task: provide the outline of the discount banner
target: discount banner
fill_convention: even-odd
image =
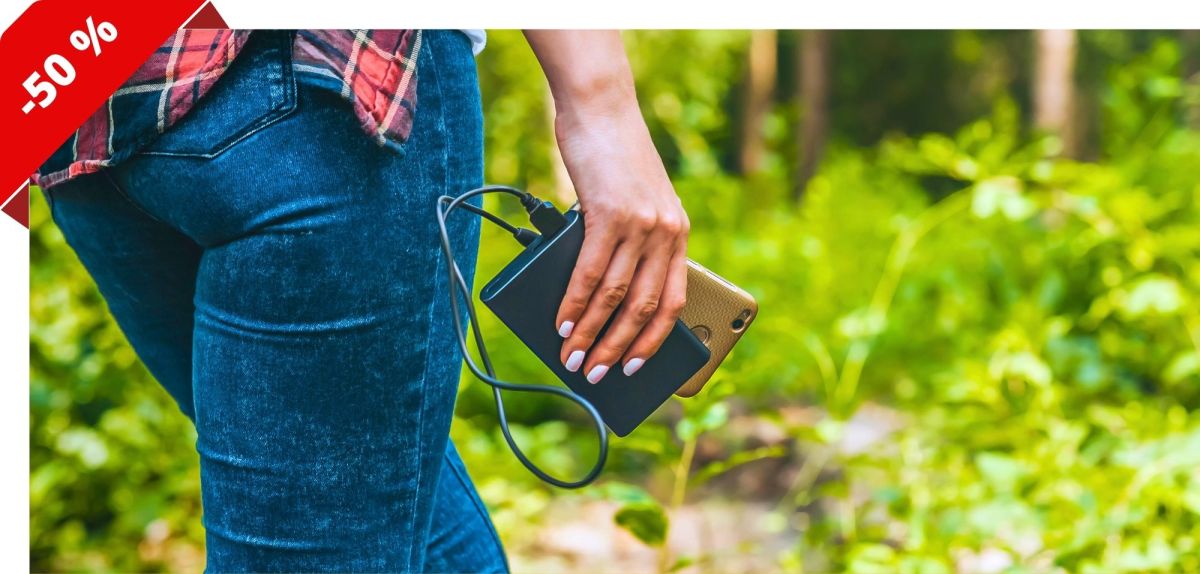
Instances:
[[[151,3],[126,1],[102,2],[75,0],[42,0],[32,4],[0,37],[0,60],[5,63],[0,72],[0,124],[7,128],[3,143],[4,157],[0,175],[0,204],[5,212],[27,226],[28,178],[48,156],[64,142],[164,41],[204,4],[204,0],[164,0]]]

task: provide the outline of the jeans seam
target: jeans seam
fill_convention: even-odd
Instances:
[[[503,544],[481,500],[468,479],[453,462],[448,451],[443,454],[444,462],[471,500],[480,518],[487,527],[494,545],[502,560],[505,573],[510,568]],[[449,165],[450,141],[447,132],[444,113],[437,113],[436,118],[436,129],[443,137],[443,144],[440,158],[444,167]],[[443,254],[438,251],[435,269],[438,277],[435,281],[435,289],[450,289],[448,271],[449,262],[444,260]],[[442,89],[435,61],[430,65],[419,69],[432,76],[432,85],[438,96],[438,102],[444,112],[446,105],[445,95]],[[422,49],[429,51],[431,60],[436,60],[437,50],[434,42],[427,37]],[[449,185],[448,171],[444,171],[443,189]],[[443,263],[448,268],[442,273]],[[451,293],[450,297],[456,297],[456,293]],[[429,321],[432,327],[432,315]],[[427,353],[433,351],[431,346]]]
[[[424,564],[416,565],[414,556],[417,548],[417,506],[422,490],[422,461],[425,448],[424,441],[424,413],[427,406],[428,395],[426,386],[432,362],[431,357],[433,346],[427,339],[427,345],[419,388],[420,398],[420,406],[417,411],[417,422],[416,491],[414,495],[410,514],[409,529],[412,539],[409,545],[407,562],[410,571],[420,570]],[[437,305],[436,298],[431,298],[428,309],[427,318],[428,331],[432,332],[434,315]],[[436,262],[433,271],[436,275],[439,268]],[[435,279],[435,290],[440,284]],[[422,540],[422,544],[427,542]]]
[[[427,340],[427,347],[421,382],[421,406],[418,410],[417,423],[417,456],[416,481],[417,491],[420,492],[423,478],[421,464],[425,448],[423,427],[428,395],[424,384],[427,380],[432,360],[433,346],[431,342]],[[436,73],[436,66],[432,61],[428,67],[430,71],[426,74],[433,74],[433,87],[437,90],[438,103],[444,111],[445,105]],[[428,332],[432,334],[434,322],[434,316],[437,306],[437,298],[433,297],[430,301],[427,317]],[[422,568],[423,564],[417,565],[413,555],[417,552],[417,545],[415,540],[409,545],[408,558],[408,564],[418,569]],[[416,507],[417,501],[414,497],[413,510],[411,514],[409,530],[416,539],[417,516]],[[440,276],[441,259],[439,255],[436,259],[432,271],[435,275],[435,289],[441,287]],[[438,113],[437,131],[444,131],[444,118]],[[425,49],[430,51],[430,60],[433,60],[432,46],[427,44]],[[443,146],[443,159],[445,159],[445,146]]]
[[[457,466],[453,462],[448,452],[444,456],[446,464],[460,484],[467,493],[480,517],[487,527],[492,536],[492,539],[503,561],[506,571],[509,571],[509,565],[503,544],[491,520],[489,515],[480,498],[475,494],[468,478],[464,476]]]

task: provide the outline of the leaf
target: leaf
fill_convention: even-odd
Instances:
[[[861,543],[854,546],[849,555],[849,571],[858,574],[894,574],[896,570],[896,553],[894,549],[884,544],[872,543]]]
[[[1175,383],[1181,381],[1186,378],[1200,373],[1200,353],[1193,351],[1185,351],[1178,354],[1167,366],[1164,370],[1162,375],[1165,381],[1169,383]]]
[[[1149,274],[1136,281],[1128,294],[1121,298],[1119,307],[1129,317],[1133,318],[1149,315],[1169,315],[1177,313],[1183,307],[1183,293],[1181,287],[1174,279],[1158,274]]]
[[[1045,386],[1051,382],[1052,377],[1052,373],[1048,365],[1039,357],[1031,353],[1026,352],[1022,352],[1013,356],[1009,365],[1009,373],[1019,376],[1023,379],[1038,385]]]
[[[57,449],[61,454],[76,455],[86,468],[97,468],[109,460],[109,451],[102,436],[90,428],[72,428],[59,435],[56,444]]]
[[[716,403],[706,409],[700,419],[700,428],[704,431],[713,430],[722,426],[728,421],[728,406],[724,403]]]
[[[975,456],[975,463],[981,474],[995,489],[1002,491],[1013,491],[1020,480],[1026,476],[1029,471],[1023,463],[1005,454],[993,452],[982,452]]]
[[[1021,194],[1021,182],[1015,178],[1006,176],[993,178],[983,181],[975,186],[972,198],[972,211],[978,218],[988,218],[998,213],[1013,221],[1021,221],[1033,215],[1036,211],[1036,205],[1027,197]]]
[[[944,562],[937,558],[921,556],[905,556],[900,562],[900,566],[899,571],[905,574],[909,573],[916,574],[949,574],[952,570]]]
[[[683,556],[676,560],[674,564],[668,569],[668,572],[676,572],[688,567],[696,563],[695,557]]]
[[[663,455],[665,451],[663,443],[660,441],[654,440],[637,435],[632,435],[623,439],[619,445],[621,449],[648,453],[656,456]]]
[[[1045,387],[1053,380],[1053,373],[1049,366],[1038,356],[1027,351],[1022,351],[1014,353],[1001,353],[994,357],[989,367],[992,376],[998,380],[1007,377],[1012,377],[1023,380],[1038,386]]]
[[[700,432],[696,423],[692,418],[684,417],[676,424],[675,431],[680,440],[687,441],[694,439]]]
[[[879,313],[872,313],[869,308],[862,307],[854,310],[838,319],[837,326],[838,333],[848,339],[869,338],[882,333],[886,326],[887,321],[886,317]]]
[[[654,503],[654,498],[641,487],[636,485],[622,482],[607,482],[588,489],[587,494],[595,495],[598,498],[619,502],[626,504],[643,503]]]
[[[694,485],[702,484],[716,476],[739,466],[755,461],[770,458],[778,458],[786,456],[787,451],[783,446],[777,446],[762,447],[748,451],[737,452],[724,460],[711,463],[705,466],[692,477],[689,482]]]
[[[676,424],[676,433],[681,440],[686,441],[694,439],[704,432],[716,429],[724,425],[728,419],[728,407],[725,403],[717,402],[705,409],[697,416],[686,416]]]
[[[1191,481],[1182,496],[1182,500],[1183,506],[1196,515],[1200,515],[1200,484],[1196,481]]]
[[[650,546],[661,546],[665,541],[668,525],[668,519],[661,506],[654,502],[638,502],[628,504],[621,508],[614,517],[616,524],[627,530],[644,543]]]
[[[845,432],[845,423],[833,417],[828,417],[823,419],[814,426],[815,433],[820,442],[827,445],[836,443],[841,440]]]

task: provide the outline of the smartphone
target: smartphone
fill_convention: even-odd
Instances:
[[[588,400],[597,410],[608,427],[618,436],[626,436],[709,364],[712,353],[683,321],[678,321],[658,351],[633,376],[625,376],[620,368],[613,368],[596,384],[588,383],[582,370],[573,373],[567,370],[559,358],[563,340],[557,333],[556,317],[583,242],[584,227],[582,214],[576,210],[567,210],[567,224],[551,237],[542,236],[534,241],[482,288],[480,299],[545,365],[575,393]]]
[[[694,336],[710,350],[710,357],[706,364],[675,392],[679,396],[690,397],[699,392],[757,316],[758,306],[752,295],[696,262],[689,259],[687,275],[687,302],[679,318]]]

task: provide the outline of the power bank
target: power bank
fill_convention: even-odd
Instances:
[[[614,365],[603,379],[593,385],[587,381],[583,372],[569,372],[558,359],[563,340],[557,333],[556,317],[583,242],[584,229],[582,213],[569,209],[566,225],[551,237],[542,236],[534,241],[482,288],[480,299],[549,369],[575,393],[589,401],[597,410],[608,427],[618,436],[626,436],[663,404],[678,389],[706,364],[710,356],[710,350],[679,320],[658,351],[632,376],[625,376],[618,365]],[[607,323],[600,336],[608,329]]]

